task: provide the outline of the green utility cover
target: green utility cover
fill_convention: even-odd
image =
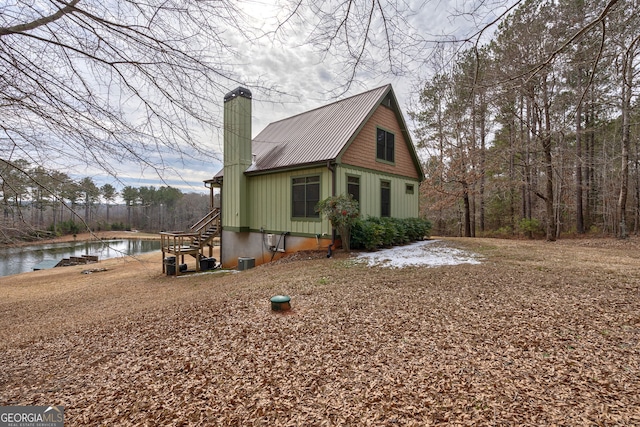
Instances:
[[[270,301],[273,303],[284,303],[289,302],[291,298],[288,296],[282,295],[278,295],[273,297],[272,297]]]

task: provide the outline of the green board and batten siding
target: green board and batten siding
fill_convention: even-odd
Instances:
[[[249,177],[249,205],[255,207],[249,211],[249,226],[252,232],[262,229],[267,233],[288,230],[292,235],[312,236],[332,233],[327,218],[304,220],[291,218],[292,194],[292,178],[297,177],[320,175],[320,184],[321,200],[332,195],[332,174],[325,166],[311,169],[273,173]],[[336,165],[336,195],[347,193],[347,176],[358,176],[360,180],[361,215],[364,217],[371,216],[379,217],[381,200],[380,193],[380,182],[383,180],[391,183],[391,215],[397,218],[418,217],[418,193],[419,181],[408,178],[357,168]],[[406,194],[406,185],[413,185],[414,194]]]
[[[330,196],[331,188],[331,173],[325,166],[311,169],[273,173],[250,177],[249,205],[253,207],[249,214],[251,231],[259,231],[262,227],[267,233],[274,232],[288,231],[292,234],[303,236],[313,236],[331,232],[329,223],[325,218],[305,220],[292,219],[291,213],[292,209],[292,178],[307,176],[320,176],[320,184],[321,200]]]
[[[347,194],[347,176],[356,176],[360,178],[360,211],[363,218],[369,216],[380,217],[380,210],[381,200],[380,185],[381,181],[387,181],[391,183],[391,216],[397,218],[419,217],[419,201],[418,196],[419,180],[390,174],[385,174],[378,171],[373,171],[362,168],[340,165],[337,170],[336,194]],[[406,194],[406,184],[413,185],[414,191],[413,195]]]

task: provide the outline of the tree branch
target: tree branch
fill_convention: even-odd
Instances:
[[[72,13],[76,10],[75,6],[79,3],[80,0],[73,0],[67,4],[56,12],[55,13],[30,22],[9,27],[0,28],[0,37],[11,34],[28,32],[42,26],[45,26],[61,18],[65,15]]]

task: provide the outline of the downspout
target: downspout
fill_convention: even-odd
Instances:
[[[331,160],[327,160],[327,167],[331,172],[332,176],[331,183],[332,188],[331,189],[331,196],[335,198],[336,184],[336,174],[335,165],[331,165]],[[327,258],[330,258],[332,255],[332,249],[335,244],[336,234],[336,229],[332,227],[332,239],[330,244],[328,247]]]
[[[223,185],[223,179],[218,177],[217,182],[219,184],[220,192],[220,215],[219,222],[220,226],[219,235],[219,256],[220,266],[222,269],[223,249],[223,226],[222,228],[223,220],[223,196],[222,198],[223,193],[222,189]]]

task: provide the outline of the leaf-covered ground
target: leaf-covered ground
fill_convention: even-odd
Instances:
[[[341,253],[330,259],[309,253],[236,274],[204,274],[177,278],[162,276],[159,254],[145,260],[102,262],[108,271],[86,275],[73,267],[0,279],[0,405],[65,405],[66,426],[95,425],[366,426],[486,425],[497,426],[586,425],[640,425],[640,242],[599,239],[561,241],[556,243],[478,239],[448,239],[439,244],[470,250],[482,257],[482,264],[394,269],[367,266]],[[293,310],[285,314],[270,311],[269,297],[278,294],[291,295]]]

